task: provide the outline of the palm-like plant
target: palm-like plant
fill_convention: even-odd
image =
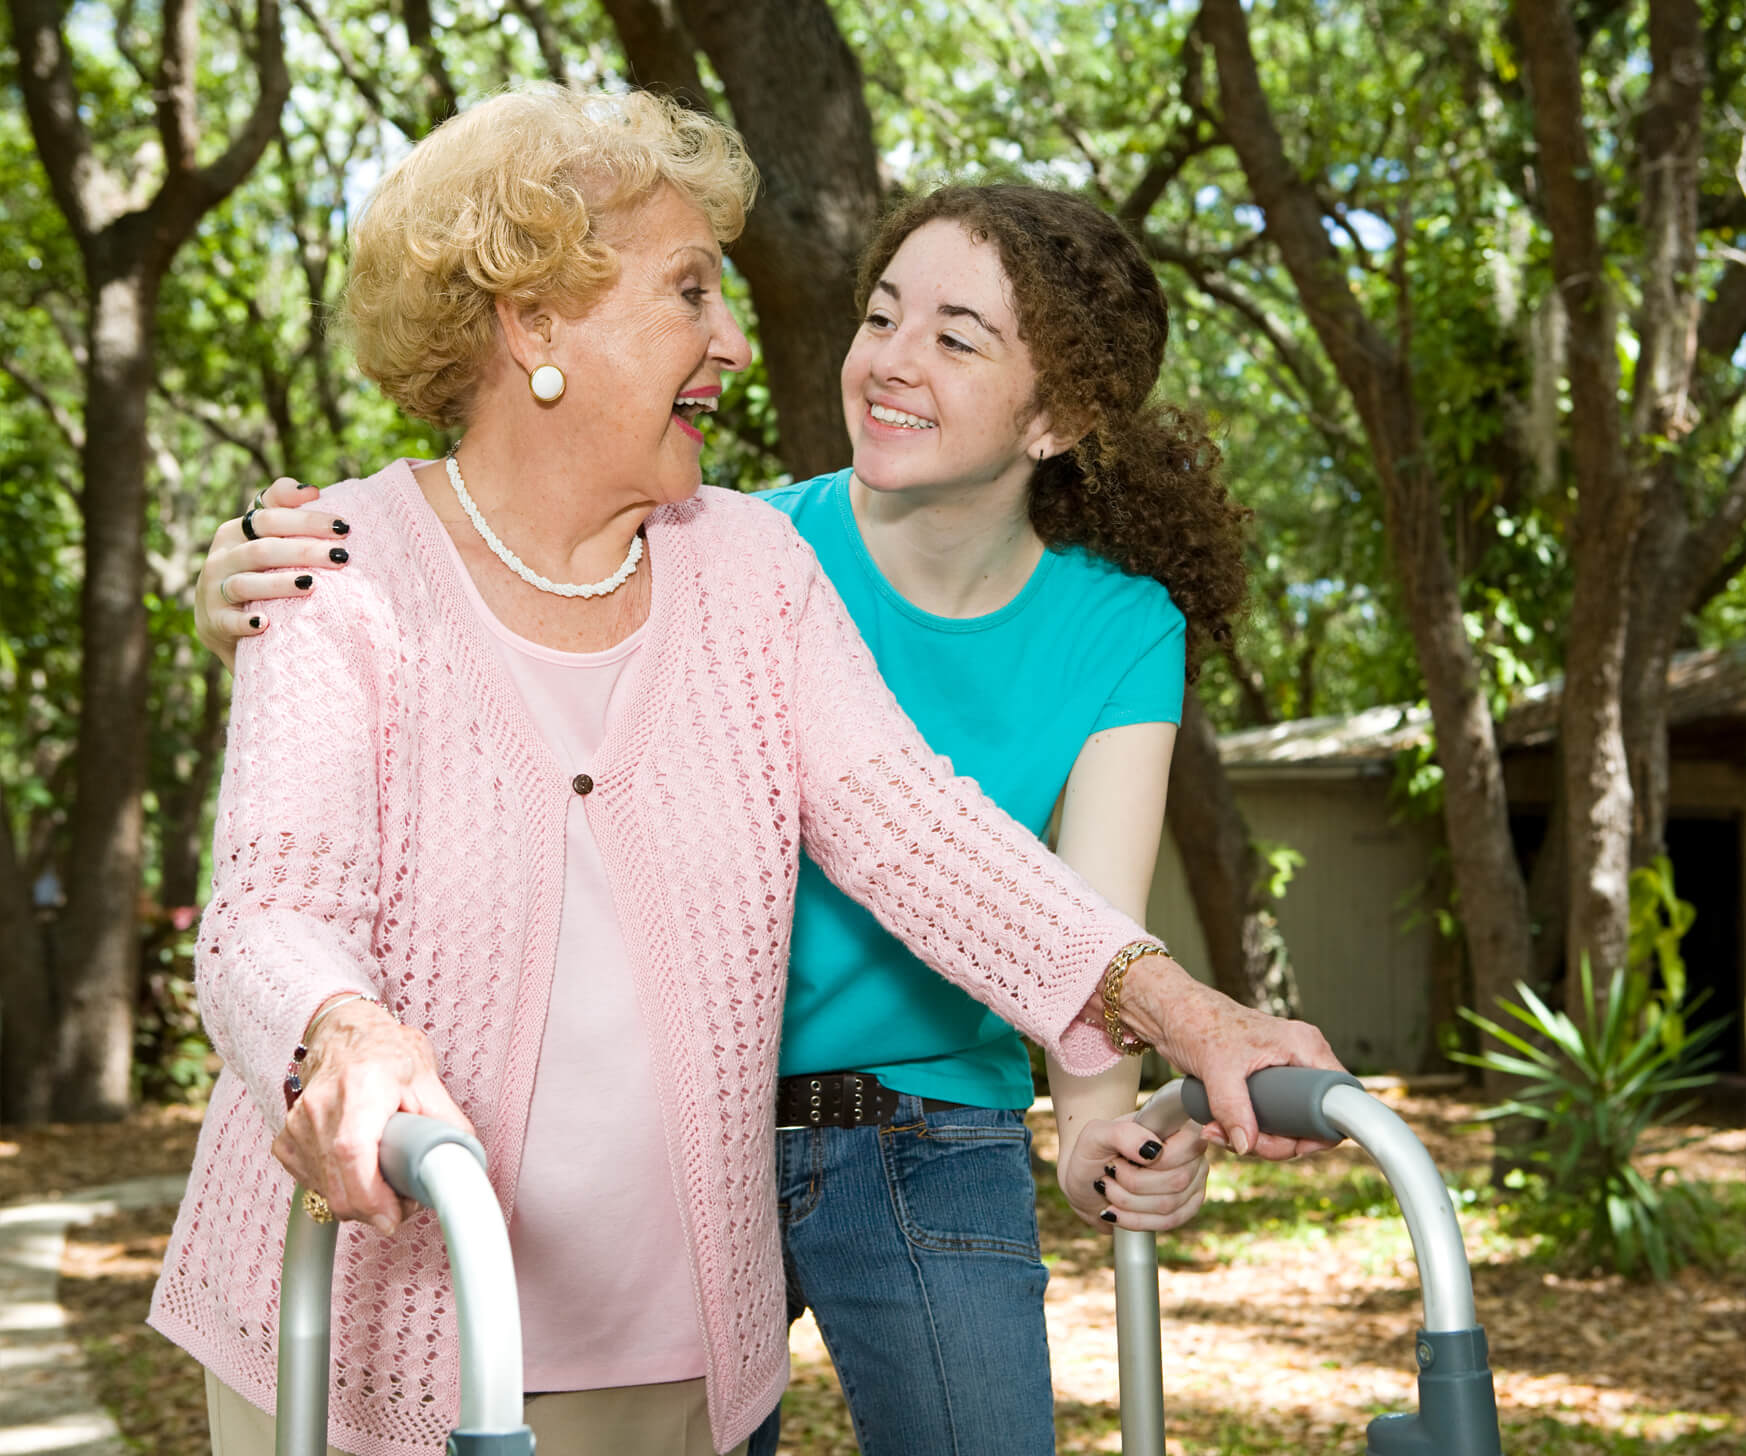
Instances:
[[[1698,1098],[1673,1099],[1714,1082],[1708,1048],[1726,1023],[1713,1020],[1689,1032],[1677,1001],[1652,987],[1646,970],[1614,971],[1604,1003],[1599,1005],[1587,959],[1581,964],[1582,1026],[1518,982],[1521,1005],[1500,999],[1500,1007],[1530,1033],[1526,1036],[1464,1007],[1460,1014],[1506,1048],[1454,1054],[1461,1062],[1519,1077],[1524,1084],[1515,1096],[1479,1115],[1487,1120],[1519,1115],[1542,1125],[1542,1134],[1526,1150],[1545,1170],[1548,1200],[1530,1221],[1566,1251],[1632,1275],[1645,1268],[1658,1280],[1690,1261],[1708,1262],[1715,1252],[1710,1201],[1700,1188],[1679,1182],[1670,1169],[1647,1175],[1633,1161],[1640,1139],[1649,1128],[1674,1121],[1692,1110]]]

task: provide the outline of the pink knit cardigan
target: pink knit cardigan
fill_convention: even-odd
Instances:
[[[1085,1074],[1112,1064],[1108,1040],[1080,1016],[1115,950],[1142,933],[930,751],[895,702],[815,558],[782,514],[754,499],[712,489],[647,519],[654,594],[634,693],[590,766],[554,763],[487,643],[407,462],[325,491],[320,505],[352,520],[351,564],[307,598],[278,605],[270,632],[242,642],[197,972],[202,1015],[223,1062],[150,1321],[260,1408],[274,1409],[278,1269],[291,1180],[268,1150],[284,1116],[281,1083],[290,1050],[319,1001],[344,988],[376,993],[433,1041],[447,1086],[479,1130],[506,1215],[512,1210],[554,959],[572,776],[584,766],[595,782],[586,802],[652,1034],[670,1167],[691,1253],[714,1440],[724,1450],[744,1439],[775,1404],[787,1377],[786,1323],[773,1182],[773,1093],[797,864],[801,847],[929,963]],[[439,1226],[421,1212],[392,1240],[351,1222],[340,1230],[329,1440],[361,1456],[438,1453],[458,1411],[458,1348]],[[578,1114],[578,1141],[609,1108]],[[612,1248],[577,1248],[576,1258],[614,1258]]]

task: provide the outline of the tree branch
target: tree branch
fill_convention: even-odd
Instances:
[[[1116,208],[1117,219],[1131,232],[1138,235],[1142,232],[1145,220],[1166,190],[1170,187],[1191,160],[1209,150],[1215,143],[1214,136],[1202,129],[1206,114],[1196,109],[1185,126],[1180,127],[1153,158],[1146,171],[1127,197]]]
[[[196,60],[198,45],[198,23],[193,0],[165,0],[162,10],[163,31],[155,92],[157,127],[163,148],[167,173],[166,188],[173,187],[195,171],[198,136],[196,85]]]
[[[391,110],[383,100],[380,88],[373,78],[365,74],[346,48],[341,38],[321,13],[307,0],[292,0],[296,7],[310,23],[335,61],[343,75],[378,120],[393,126],[408,138],[415,139],[423,135],[419,119],[409,114]]]
[[[560,83],[567,83],[570,79],[570,71],[563,52],[561,35],[546,6],[538,0],[510,0],[510,8],[523,19],[533,33],[537,46],[550,79]]]
[[[250,117],[225,151],[197,173],[202,211],[212,207],[229,195],[248,174],[277,133],[280,114],[290,90],[290,77],[285,62],[279,0],[257,0],[255,63],[260,91]]]
[[[1649,11],[1650,87],[1640,129],[1644,271],[1637,325],[1639,348],[1634,380],[1631,419],[1633,436],[1678,437],[1695,423],[1689,405],[1699,304],[1694,281],[1697,275],[1698,198],[1703,157],[1703,108],[1706,71],[1701,20],[1696,0],[1652,0]]]
[[[429,0],[403,0],[402,9],[409,40],[425,59],[420,86],[426,97],[425,115],[427,131],[456,114],[459,108],[458,97],[434,33]]]
[[[1621,481],[1617,346],[1612,298],[1606,282],[1606,259],[1598,228],[1598,190],[1583,116],[1580,46],[1566,0],[1515,0],[1514,13],[1521,36],[1520,54],[1533,102],[1534,130],[1539,152],[1539,178],[1552,239],[1553,274],[1566,308],[1568,325],[1567,368],[1576,427],[1571,444],[1580,489],[1589,496],[1600,520],[1609,520]]]
[[[1291,340],[1265,307],[1218,270],[1213,261],[1148,233],[1139,238],[1149,257],[1181,269],[1203,293],[1223,304],[1252,326],[1265,340],[1301,391],[1308,418],[1338,456],[1346,458],[1364,455],[1359,443],[1339,428],[1335,388],[1311,358]]]
[[[1681,552],[1680,580],[1704,583],[1686,610],[1694,612],[1725,587],[1739,568],[1741,530],[1746,529],[1746,456],[1742,456],[1733,466],[1720,497],[1706,519],[1688,532]]]
[[[44,386],[22,372],[7,358],[0,356],[0,369],[8,376],[46,412],[51,422],[75,455],[80,454],[84,446],[84,431],[78,419],[55,400]]]
[[[1266,234],[1277,243],[1309,320],[1361,413],[1381,440],[1391,434],[1383,419],[1398,361],[1391,347],[1347,287],[1345,266],[1323,227],[1323,212],[1313,187],[1292,168],[1261,86],[1241,0],[1204,0],[1200,21],[1217,60],[1223,129],[1238,154],[1254,198],[1266,218]],[[1410,448],[1405,441],[1391,441],[1377,452],[1381,458],[1397,458]]]
[[[1246,717],[1251,726],[1271,725],[1277,721],[1277,716],[1267,698],[1265,679],[1259,669],[1242,658],[1233,640],[1228,636],[1219,644],[1243,702]]]
[[[696,63],[696,44],[670,0],[652,4],[644,0],[600,0],[617,31],[632,79],[639,87],[664,89],[677,99],[700,110],[709,110],[709,98]]]
[[[1712,297],[1700,316],[1697,333],[1697,346],[1701,354],[1720,361],[1730,360],[1746,337],[1746,265],[1732,260],[1723,273]]]
[[[96,158],[78,111],[78,99],[61,22],[62,6],[55,0],[9,0],[14,45],[19,59],[19,80],[37,149],[55,197],[77,241],[83,249],[122,206],[122,189]]]
[[[155,384],[153,392],[176,412],[200,425],[222,443],[230,445],[244,452],[258,468],[263,478],[272,478],[281,473],[268,457],[265,446],[261,442],[249,438],[227,425],[208,408],[202,408],[191,402],[177,398],[160,384]]]

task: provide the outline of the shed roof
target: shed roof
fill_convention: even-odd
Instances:
[[[1433,719],[1424,705],[1398,704],[1367,709],[1354,714],[1299,719],[1223,735],[1219,739],[1222,760],[1235,777],[1348,777],[1386,773],[1396,753],[1431,741]],[[1709,719],[1746,718],[1746,642],[1723,648],[1680,654],[1671,662],[1668,679],[1670,727]],[[1542,746],[1555,738],[1560,718],[1563,679],[1559,676],[1521,692],[1499,724],[1499,741],[1506,749]]]

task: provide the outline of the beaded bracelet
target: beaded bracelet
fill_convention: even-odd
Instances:
[[[1169,948],[1159,941],[1143,940],[1131,942],[1116,953],[1105,972],[1101,985],[1105,1030],[1112,1045],[1123,1055],[1138,1056],[1150,1048],[1147,1042],[1130,1034],[1123,1023],[1121,1015],[1121,991],[1126,972],[1133,961],[1148,955],[1169,956]]]
[[[301,1074],[309,1049],[308,1044],[316,1028],[324,1018],[337,1008],[358,1001],[365,1001],[378,1007],[395,1019],[393,1011],[377,998],[358,991],[334,996],[312,1016],[306,1026],[302,1037],[294,1049],[284,1078],[283,1087],[286,1109],[291,1109],[304,1089]]]

